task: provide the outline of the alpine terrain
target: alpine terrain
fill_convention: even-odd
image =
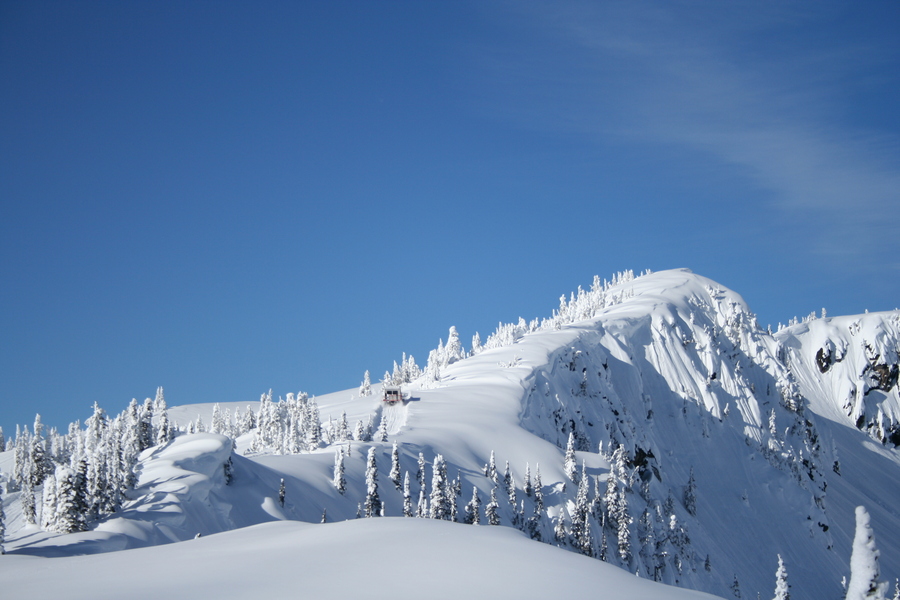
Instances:
[[[283,597],[300,593],[314,597],[549,598],[579,594],[600,598],[766,598],[823,599],[892,597],[900,570],[900,356],[900,311],[836,317],[812,315],[773,330],[761,326],[740,295],[686,269],[637,275],[627,271],[562,298],[549,318],[503,324],[483,341],[477,333],[467,345],[454,326],[421,366],[404,354],[377,383],[366,372],[361,387],[321,396],[267,392],[257,401],[168,407],[162,390],[114,417],[98,406],[66,431],[47,430],[39,421],[19,428],[0,454],[4,556],[0,557],[0,587],[9,598],[42,590],[41,596],[66,598],[196,596],[216,598]]]

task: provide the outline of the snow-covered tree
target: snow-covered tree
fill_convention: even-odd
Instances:
[[[376,440],[380,442],[386,442],[388,439],[387,420],[383,415],[379,422],[379,425],[376,437]]]
[[[494,451],[492,449],[488,465],[486,465],[484,475],[497,485],[499,483],[498,472],[497,470]]]
[[[446,462],[441,454],[437,454],[433,463],[433,469],[432,488],[430,500],[430,511],[429,515],[431,519],[452,520],[452,516],[450,513],[450,504],[448,494],[448,487]]]
[[[554,539],[558,547],[564,547],[568,541],[568,536],[565,525],[565,510],[562,506],[558,514],[554,528]]]
[[[407,470],[404,474],[403,487],[403,517],[413,517],[414,515],[412,504],[410,489],[410,484],[409,473]]]
[[[685,508],[689,514],[696,517],[696,485],[693,467],[691,467],[688,483],[685,487],[683,497],[683,501]]]
[[[390,480],[395,484],[396,489],[400,490],[401,486],[400,473],[399,452],[396,440],[393,444],[391,458],[391,468],[389,476]]]
[[[574,547],[581,553],[587,556],[593,556],[593,543],[589,518],[590,511],[589,492],[589,484],[584,463],[583,463],[578,485],[574,511],[571,517],[571,536]]]
[[[22,514],[24,519],[27,524],[36,524],[37,515],[36,514],[36,501],[34,491],[30,479],[26,478],[23,483],[20,498]]]
[[[87,525],[85,517],[79,506],[77,473],[66,466],[58,466],[55,473],[57,484],[57,506],[54,530],[60,533],[68,533],[87,530]]]
[[[497,491],[497,487],[496,486],[492,488],[489,502],[485,508],[485,516],[489,525],[496,526],[500,525],[499,506],[496,495]]]
[[[787,571],[782,558],[778,553],[778,567],[776,573],[776,577],[775,594],[773,600],[790,600],[790,595],[789,590],[790,586],[787,579]]]
[[[851,574],[847,589],[845,600],[884,600],[887,587],[887,583],[878,581],[880,575],[879,564],[879,551],[876,547],[873,533],[870,523],[870,517],[864,506],[858,506],[855,511],[856,521],[856,527],[850,563]]]
[[[570,432],[565,453],[564,464],[564,471],[567,477],[576,484],[578,483],[578,477],[577,462],[575,452],[575,439],[574,432]]]
[[[532,494],[532,485],[530,469],[530,466],[527,462],[524,476],[523,487],[523,491],[529,498]]]
[[[55,474],[51,473],[44,481],[43,488],[41,518],[40,527],[47,531],[54,531],[55,525],[57,505],[56,488],[57,486]]]
[[[416,477],[418,485],[420,490],[425,488],[426,478],[425,480],[426,475],[425,468],[426,463],[424,455],[421,451],[418,456],[417,468]]]
[[[366,397],[372,395],[370,374],[367,369],[365,372],[363,381],[359,389],[359,393],[360,397]]]
[[[457,330],[455,326],[451,326],[449,332],[448,341],[444,349],[444,365],[449,365],[465,358],[465,352],[462,346]]]
[[[366,517],[378,516],[381,508],[381,501],[378,493],[377,474],[377,468],[375,454],[376,452],[374,447],[370,447],[368,451],[367,464],[365,475],[367,491],[364,505]]]
[[[284,478],[280,478],[280,483],[278,497],[279,502],[280,506],[284,507],[286,491],[285,485]]]
[[[344,461],[344,453],[342,447],[338,447],[335,453],[333,476],[333,484],[336,490],[343,495],[346,490],[346,485]]]
[[[472,338],[472,346],[469,355],[472,356],[479,354],[483,349],[483,348],[480,336],[477,331]]]
[[[479,496],[477,487],[473,486],[473,491],[471,500],[465,505],[464,510],[465,512],[463,522],[467,524],[472,524],[479,525],[481,520],[480,517],[480,511],[481,501]]]
[[[535,513],[536,515],[540,515],[543,510],[544,503],[542,485],[540,473],[540,467],[537,463],[532,486],[533,487],[535,502],[534,501]]]

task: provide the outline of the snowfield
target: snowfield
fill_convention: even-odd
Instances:
[[[707,598],[678,586],[731,598],[771,597],[780,554],[794,599],[843,598],[842,577],[848,576],[857,505],[866,505],[881,558],[882,581],[900,577],[900,438],[900,399],[897,382],[900,312],[808,319],[772,333],[762,328],[740,295],[685,269],[596,284],[565,299],[551,319],[503,326],[482,347],[463,353],[454,332],[404,388],[408,400],[385,406],[377,383],[368,397],[354,389],[309,399],[299,393],[283,399],[168,408],[168,419],[196,431],[194,419],[227,433],[182,433],[165,444],[149,447],[135,457],[135,481],[118,511],[95,520],[88,531],[59,535],[25,523],[20,490],[5,494],[7,556],[0,557],[0,590],[23,594],[41,577],[48,597],[141,597],[215,595],[222,597],[312,595],[327,597],[547,597],[569,593],[602,598]],[[446,511],[461,522],[474,492],[478,494],[480,526],[401,517],[405,510]],[[387,518],[358,519],[373,496],[372,472],[377,472],[377,495]],[[395,443],[397,472],[410,478],[409,501],[390,475]],[[487,505],[493,494],[499,527],[487,526]],[[0,453],[0,469],[15,472],[13,452]],[[345,488],[335,485],[335,464],[342,460]],[[370,448],[377,465],[366,472]],[[493,455],[497,474],[487,469]]]
[[[50,559],[11,555],[4,557],[0,574],[0,587],[11,596],[35,588],[37,580],[41,597],[94,600],[108,599],[209,598],[221,599],[270,598],[523,598],[578,597],[586,595],[596,599],[698,600],[712,596],[653,583],[601,562],[528,540],[521,533],[506,527],[469,527],[442,521],[422,519],[383,518],[319,524],[290,521],[268,523],[170,545],[98,555]]]

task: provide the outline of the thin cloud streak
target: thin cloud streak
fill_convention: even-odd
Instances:
[[[717,161],[735,166],[750,181],[773,195],[770,205],[788,217],[811,216],[806,232],[808,244],[815,252],[854,257],[864,250],[861,244],[835,245],[830,237],[857,239],[887,232],[886,213],[900,206],[900,141],[893,135],[855,129],[839,124],[836,93],[843,77],[868,56],[881,60],[871,47],[832,47],[825,53],[794,44],[786,55],[769,49],[756,53],[752,44],[766,35],[752,36],[798,16],[778,10],[762,11],[744,9],[711,15],[708,22],[667,7],[628,4],[610,9],[572,3],[546,26],[562,39],[574,40],[592,68],[582,72],[585,78],[597,80],[591,100],[558,124],[568,130],[580,126],[608,138],[699,149]],[[583,85],[570,81],[571,90]]]

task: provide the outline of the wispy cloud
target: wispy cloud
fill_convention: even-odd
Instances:
[[[766,209],[780,211],[783,217],[805,219],[807,243],[817,251],[852,258],[862,251],[862,243],[834,244],[834,239],[857,240],[888,232],[887,215],[900,207],[900,140],[894,132],[868,129],[846,124],[845,86],[858,69],[896,68],[898,57],[870,40],[844,39],[824,43],[821,35],[810,40],[802,36],[821,27],[834,27],[834,15],[807,16],[781,4],[663,4],[631,3],[595,5],[570,2],[563,10],[532,6],[532,17],[540,13],[545,34],[566,43],[579,59],[579,68],[554,75],[586,102],[568,100],[567,118],[557,125],[630,140],[691,148],[705,153],[711,161],[736,167],[751,183],[769,192]]]

